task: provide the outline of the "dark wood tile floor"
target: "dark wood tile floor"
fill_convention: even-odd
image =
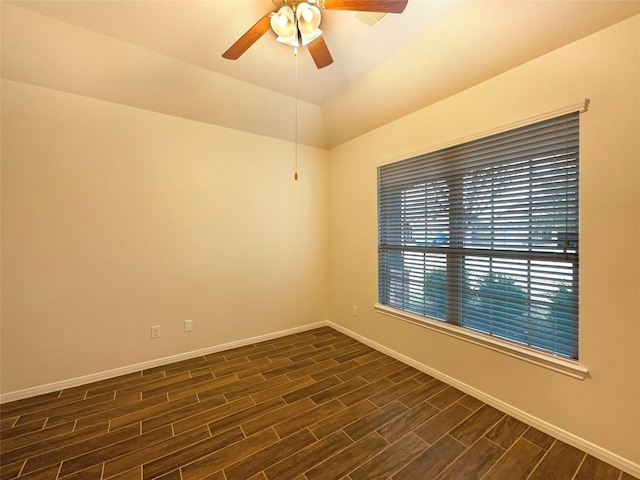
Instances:
[[[419,371],[374,350],[328,327],[306,332],[90,384],[2,405],[0,479],[36,480],[70,479],[162,480],[333,480],[506,479],[631,480],[631,476],[535,429]]]

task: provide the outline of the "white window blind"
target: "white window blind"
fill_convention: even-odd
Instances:
[[[578,359],[578,212],[579,114],[575,112],[413,158],[378,167],[379,274],[379,302],[383,305],[431,318],[571,359]]]

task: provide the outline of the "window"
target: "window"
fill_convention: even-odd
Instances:
[[[576,112],[388,165],[378,167],[379,301],[382,305],[427,317],[566,358],[578,360],[578,198],[579,114]]]

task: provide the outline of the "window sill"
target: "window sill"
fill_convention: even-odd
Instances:
[[[578,379],[583,380],[588,376],[588,370],[574,361],[543,353],[536,350],[521,346],[486,335],[478,333],[459,327],[379,304],[375,304],[374,309],[381,314],[409,322],[419,326],[475,344],[543,367]]]

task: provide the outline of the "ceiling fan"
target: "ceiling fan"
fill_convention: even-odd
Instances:
[[[266,14],[231,46],[222,56],[227,59],[236,60],[271,28],[276,33],[278,41],[295,47],[306,45],[318,69],[328,66],[333,60],[319,28],[321,17],[321,9],[362,11],[386,13],[402,13],[409,0],[271,0],[278,10]]]

